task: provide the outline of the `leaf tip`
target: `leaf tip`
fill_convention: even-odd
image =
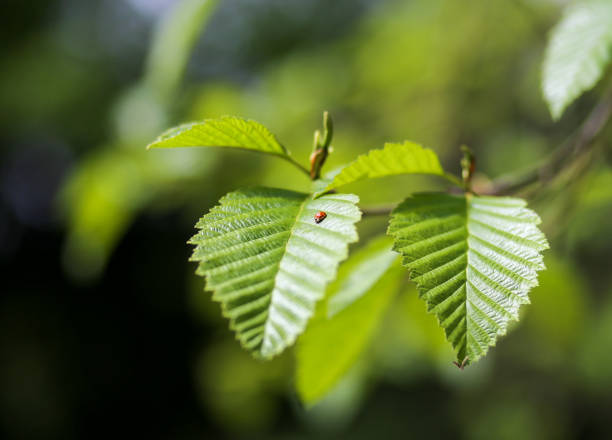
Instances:
[[[460,363],[459,360],[455,361],[453,361],[453,364],[458,367],[462,372],[466,366],[469,365],[469,359],[467,355]]]
[[[564,112],[565,108],[564,106],[556,105],[552,102],[548,102],[549,111],[550,111],[551,118],[555,123],[559,121]]]
[[[147,151],[152,149],[154,148],[158,148],[160,143],[161,142],[163,141],[162,136],[164,135],[160,136],[159,136],[156,138],[151,142],[147,144],[145,148]]]

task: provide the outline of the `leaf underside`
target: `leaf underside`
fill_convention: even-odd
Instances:
[[[610,52],[612,48],[612,3],[608,0],[581,1],[568,7],[562,19],[557,26],[553,29],[544,60],[542,83],[544,95],[554,120],[559,118],[567,106],[584,92],[592,88],[600,78],[610,58]]]
[[[375,149],[359,157],[340,171],[324,191],[328,191],[347,184],[367,178],[376,178],[394,175],[407,174],[421,174],[444,175],[444,171],[441,166],[437,155],[431,150],[415,143],[407,141],[403,143],[386,143],[383,149]]]
[[[293,343],[313,313],[317,301],[323,297],[327,283],[335,278],[339,262],[347,257],[348,244],[357,240],[355,224],[362,216],[356,205],[358,196],[343,194],[334,194],[315,199],[307,194],[268,188],[256,188],[232,192],[223,197],[217,205],[195,225],[200,231],[189,241],[196,246],[191,259],[199,263],[196,273],[206,277],[206,289],[214,292],[213,299],[221,302],[224,315],[230,319],[230,326],[244,347],[260,358],[271,358]],[[320,210],[328,215],[320,224],[315,223],[314,216]]]
[[[392,214],[388,233],[395,238],[394,249],[402,254],[404,265],[410,270],[411,278],[417,285],[420,296],[426,301],[428,310],[435,314],[457,354],[457,361],[462,362],[467,356],[468,362],[474,362],[486,354],[489,347],[495,345],[498,336],[505,334],[509,320],[517,320],[520,305],[529,303],[528,291],[537,284],[537,271],[544,269],[541,251],[548,248],[547,239],[537,227],[541,220],[521,199],[454,195],[435,193],[413,195],[398,206]]]
[[[255,121],[231,116],[227,116],[215,119],[209,119],[199,122],[186,123],[170,129],[160,135],[157,139],[147,146],[147,148],[203,147],[219,147],[238,148],[276,155],[287,156],[287,150],[280,144],[276,138],[266,127]]]

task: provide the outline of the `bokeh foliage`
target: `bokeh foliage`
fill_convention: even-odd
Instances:
[[[612,374],[609,367],[612,326],[612,293],[610,216],[612,197],[610,155],[611,129],[605,130],[593,155],[591,170],[566,176],[529,199],[552,243],[544,273],[519,326],[482,362],[462,372],[455,368],[443,334],[412,287],[402,284],[374,340],[343,382],[317,406],[305,412],[292,391],[292,352],[263,366],[242,353],[186,259],[193,223],[224,194],[238,187],[259,184],[305,191],[310,183],[286,162],[228,151],[144,151],[144,146],[160,131],[175,123],[230,114],[259,120],[272,129],[300,162],[306,162],[322,109],[331,110],[337,122],[329,170],[389,141],[411,140],[435,149],[448,171],[458,171],[458,145],[469,144],[478,156],[478,172],[491,177],[516,170],[542,158],[572,132],[603,92],[603,83],[568,108],[558,124],[551,120],[539,87],[546,35],[562,15],[559,3],[548,1],[427,0],[403,1],[225,1],[206,11],[197,1],[179,2],[177,8],[196,8],[192,14],[169,8],[157,10],[140,2],[38,2],[27,16],[24,5],[11,5],[24,27],[4,26],[6,51],[0,64],[0,101],[8,111],[2,113],[0,236],[2,263],[10,277],[0,312],[0,352],[7,356],[0,366],[2,433],[15,438],[68,438],[86,433],[96,437],[96,411],[105,412],[115,428],[121,419],[96,403],[107,399],[109,407],[128,412],[127,385],[145,377],[137,405],[147,409],[159,401],[158,419],[148,424],[188,435],[263,436],[267,438],[453,436],[468,438],[565,438],[606,435],[612,399]],[[400,201],[408,192],[443,184],[429,177],[410,176],[346,186],[366,204]],[[113,379],[126,387],[109,387],[104,361],[89,375],[76,372],[91,349],[113,367]],[[373,218],[358,225],[363,244],[386,228],[385,220]],[[121,346],[151,360],[134,370],[127,354],[103,354],[106,346]],[[159,382],[179,383],[197,395],[164,393],[172,399],[161,402]],[[147,376],[159,359],[182,367],[163,377]],[[99,327],[91,342],[75,342],[89,319]],[[27,277],[36,265],[33,255],[49,256],[39,275]],[[101,292],[92,307],[81,307],[84,295]],[[190,19],[173,25],[173,13]],[[101,312],[120,319],[95,320]]]

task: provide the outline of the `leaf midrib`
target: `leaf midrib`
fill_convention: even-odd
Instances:
[[[280,273],[280,265],[287,254],[288,244],[294,234],[294,231],[297,226],[305,207],[311,196],[307,195],[301,205],[296,216],[295,216],[293,224],[289,231],[289,234],[284,246],[282,253],[277,265],[276,274],[274,278],[274,282],[270,296],[270,305],[267,310],[267,312],[261,345],[259,352],[262,353],[265,342],[269,336],[269,326],[271,325],[270,316],[270,309],[275,300],[275,294],[278,295],[276,287],[278,277]]]
[[[470,222],[469,211],[469,203],[472,195],[467,192],[464,196],[465,222],[465,248],[466,262],[464,270],[465,280],[463,287],[465,290],[465,300],[462,305],[465,318],[465,333],[459,342],[458,347],[465,346],[465,356],[470,362],[469,355],[470,352],[469,347],[468,335],[470,334],[470,320],[468,314],[467,305],[470,300],[469,296],[468,281],[469,283],[468,274],[468,270],[470,266],[470,252],[469,243],[470,231],[469,226]],[[457,359],[458,362],[463,362],[465,359]]]

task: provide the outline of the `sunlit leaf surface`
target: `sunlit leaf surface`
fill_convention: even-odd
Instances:
[[[554,119],[558,119],[569,104],[584,92],[592,88],[600,78],[609,61],[612,48],[612,2],[607,0],[577,2],[568,7],[562,19],[557,26],[553,29],[545,57],[542,83],[544,95]]]
[[[201,122],[194,122],[180,125],[170,129],[162,134],[153,142],[146,148],[202,147],[217,147],[238,148],[276,155],[287,156],[287,151],[267,128],[254,121],[231,116],[226,116],[216,119],[208,119]]]
[[[490,346],[494,346],[498,337],[506,333],[508,321],[517,319],[520,305],[529,303],[528,291],[537,284],[537,271],[544,269],[541,251],[548,248],[547,240],[537,226],[540,222],[538,215],[526,207],[522,199],[449,195],[440,193],[417,194],[407,199],[393,211],[388,233],[395,238],[394,249],[402,254],[404,265],[409,269],[412,280],[416,283],[421,297],[427,302],[428,310],[436,315],[456,353],[458,362],[462,362],[467,356],[468,362],[474,362],[486,354]]]
[[[257,357],[270,358],[289,346],[304,329],[308,320],[313,314],[316,302],[323,297],[327,283],[335,278],[339,262],[348,256],[348,244],[357,240],[355,224],[362,216],[356,205],[358,199],[355,195],[339,194],[328,195],[314,200],[307,194],[275,189],[260,188],[235,191],[228,194],[206,215],[196,225],[200,231],[189,241],[196,246],[191,260],[199,262],[197,273],[206,277],[206,288],[214,292],[213,299],[222,303],[224,315],[230,319],[230,325],[243,345]],[[316,224],[313,216],[321,210],[328,216],[321,222]]]
[[[366,154],[361,155],[354,161],[342,169],[326,187],[325,192],[344,185],[367,178],[375,178],[403,174],[422,174],[445,175],[437,156],[433,151],[411,142],[407,141],[403,143],[386,143],[383,149],[375,149]]]

